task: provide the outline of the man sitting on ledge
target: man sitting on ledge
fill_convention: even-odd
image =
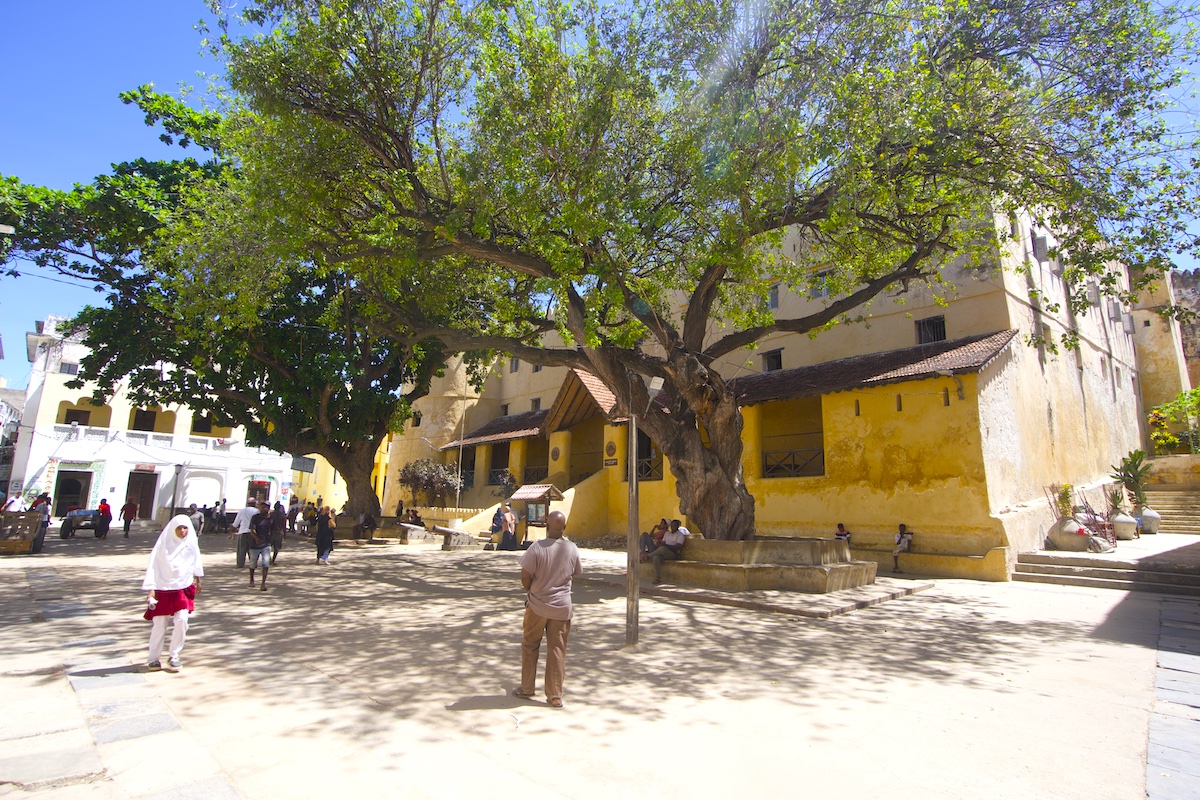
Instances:
[[[681,558],[683,546],[690,531],[682,525],[680,519],[673,519],[670,524],[670,530],[663,536],[663,544],[656,549],[651,554],[654,572],[654,584],[661,584],[661,568],[663,560],[677,560]]]

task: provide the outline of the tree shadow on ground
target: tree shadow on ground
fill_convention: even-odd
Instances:
[[[515,559],[492,553],[447,553],[394,547],[336,551],[333,565],[313,565],[309,549],[286,549],[265,593],[249,587],[246,570],[236,570],[230,550],[207,555],[205,580],[189,635],[187,669],[220,672],[222,677],[190,689],[177,713],[204,714],[207,705],[261,696],[263,677],[269,678],[273,699],[307,721],[293,726],[289,736],[318,737],[331,730],[367,738],[403,721],[419,722],[451,739],[477,731],[478,714],[507,713],[529,704],[508,696],[519,676],[519,646],[523,600]],[[664,701],[702,703],[710,699],[771,702],[801,712],[838,687],[855,686],[854,702],[888,703],[888,681],[897,678],[1004,693],[1017,691],[1006,677],[1028,671],[1033,657],[1053,647],[1062,659],[1078,659],[1082,671],[1091,667],[1082,646],[1105,633],[1061,614],[1035,619],[1019,618],[985,597],[927,592],[826,621],[672,600],[643,598],[640,649],[625,651],[625,595],[618,589],[583,585],[575,590],[576,615],[568,651],[567,701],[569,706],[589,708],[596,733],[620,731],[628,714],[650,721],[665,718]],[[141,652],[147,635],[140,566],[94,558],[92,563],[60,562],[60,569],[91,612],[90,631],[114,634],[128,653]],[[611,562],[592,562],[585,551],[585,571],[611,572]],[[1129,619],[1145,612],[1145,607],[1129,609]]]

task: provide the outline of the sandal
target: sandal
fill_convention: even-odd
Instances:
[[[534,692],[529,692],[527,693],[518,688],[512,691],[512,696],[524,699],[532,699],[534,696]]]
[[[548,705],[553,708],[559,709],[563,707],[563,702],[561,698],[555,698],[548,700]]]

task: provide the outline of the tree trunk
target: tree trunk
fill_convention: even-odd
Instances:
[[[356,522],[360,514],[369,513],[378,521],[381,510],[378,498],[371,484],[371,475],[374,465],[374,457],[379,445],[372,439],[367,439],[352,443],[337,451],[324,456],[345,480],[348,497],[344,512]]]
[[[755,532],[755,503],[745,484],[743,467],[742,416],[735,397],[718,374],[705,368],[694,355],[678,352],[668,360],[670,404],[668,408],[652,405],[640,378],[627,375],[615,359],[607,358],[604,352],[590,351],[591,359],[598,375],[626,406],[637,410],[639,423],[669,461],[671,472],[676,479],[681,511],[700,534],[709,539],[740,540],[751,538]]]
[[[755,532],[755,503],[745,484],[742,456],[742,417],[734,399],[727,393],[714,404],[713,412],[704,414],[699,424],[688,424],[675,415],[651,414],[643,425],[668,460],[672,475],[676,478],[681,511],[707,539],[740,540],[751,538]],[[709,436],[707,445],[701,432],[702,426]]]

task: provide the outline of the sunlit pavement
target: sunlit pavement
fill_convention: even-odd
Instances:
[[[640,648],[624,651],[625,600],[621,589],[590,580],[576,588],[564,710],[511,697],[518,673],[522,598],[514,553],[451,553],[399,545],[337,548],[330,566],[317,565],[311,546],[289,542],[264,591],[250,590],[224,535],[202,536],[207,572],[179,674],[142,672],[148,633],[140,581],[156,531],[137,530],[129,540],[49,537],[42,556],[0,558],[0,796],[52,798],[197,797],[284,798],[366,796],[421,798],[997,797],[1138,798],[1146,795],[1151,720],[1169,751],[1150,754],[1151,797],[1196,797],[1196,706],[1198,606],[1195,600],[1080,588],[941,580],[926,591],[823,621],[667,597],[642,598]],[[585,575],[610,579],[623,568],[622,554],[584,551]],[[1174,683],[1163,693],[1159,641],[1167,642]]]

